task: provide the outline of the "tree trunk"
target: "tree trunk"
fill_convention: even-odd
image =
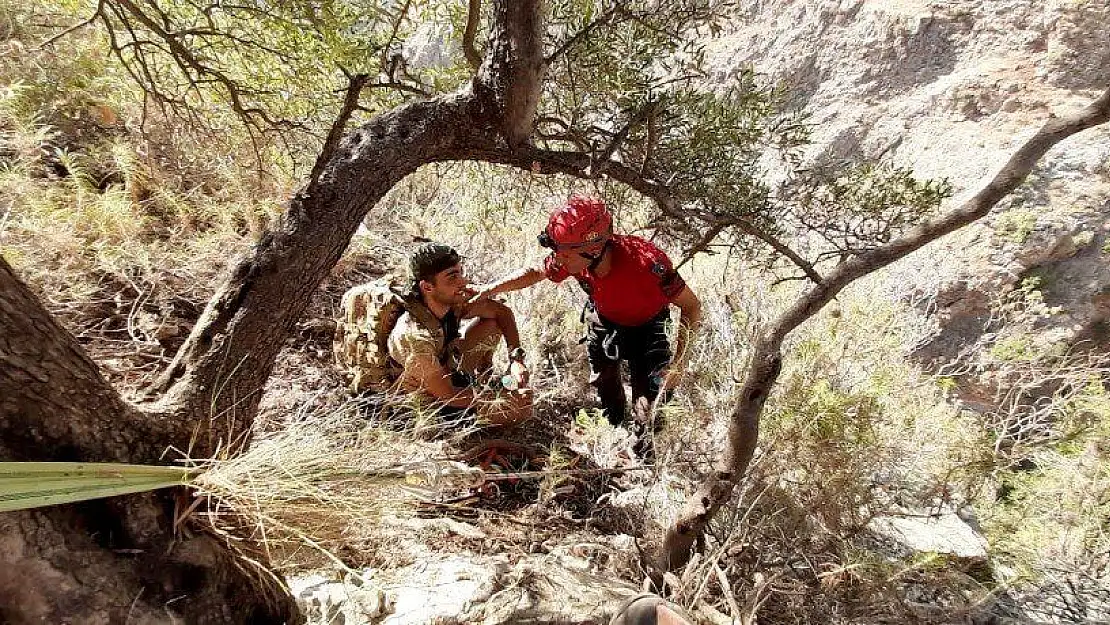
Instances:
[[[495,3],[494,20],[504,26],[494,32],[490,40],[488,54],[474,81],[474,92],[483,110],[484,117],[492,122],[510,150],[516,150],[525,146],[532,136],[534,118],[540,96],[540,86],[545,68],[543,53],[543,22],[538,0]]]
[[[295,607],[278,585],[258,571],[248,571],[212,536],[175,537],[174,513],[176,493],[172,490],[0,515],[0,621],[7,623],[115,622],[162,623],[176,617],[190,623],[284,622],[295,618]],[[8,460],[158,463],[166,447],[187,444],[187,432],[159,413],[142,412],[123,401],[70,333],[58,326],[27,286],[16,278],[7,262],[0,256],[0,459]]]
[[[495,18],[488,58],[470,90],[430,100],[411,103],[378,116],[343,139],[334,153],[322,154],[315,170],[319,172],[292,200],[279,226],[267,235],[237,264],[206,308],[186,342],[151,391],[164,393],[157,410],[177,415],[202,434],[195,443],[194,455],[207,455],[220,448],[242,444],[256,414],[261,391],[272,370],[276,356],[316,290],[336,264],[368,211],[397,183],[422,165],[449,160],[473,159],[499,146],[518,144],[530,134],[543,70],[540,0],[507,0],[495,3]]]
[[[690,497],[672,525],[667,529],[656,566],[659,572],[681,569],[689,560],[694,546],[715,514],[731,497],[734,487],[742,478],[753,456],[757,442],[759,421],[765,401],[777,380],[782,364],[781,347],[786,336],[816,313],[852,282],[895,261],[924,246],[987,215],[993,206],[1019,186],[1049,149],[1072,135],[1110,120],[1110,90],[1106,90],[1094,103],[1073,116],[1052,119],[1021,147],[983,189],[959,208],[910,230],[907,234],[884,245],[854,257],[840,265],[796,300],[792,306],[760,333],[753,348],[752,363],[730,422],[728,442],[722,456],[694,495]]]
[[[32,460],[80,461],[110,458],[122,462],[156,462],[165,448],[153,442],[182,442],[173,436],[172,422],[155,415],[146,415],[127,404],[107,383],[96,366],[72,336],[56,323],[32,292],[16,278],[9,264],[0,256],[0,451],[8,460]]]
[[[346,136],[317,179],[295,194],[279,226],[263,238],[235,267],[207,306],[188,339],[153,389],[166,393],[157,405],[159,410],[180,415],[202,433],[192,453],[200,456],[243,443],[255,416],[262,389],[271,372],[278,353],[314,293],[338,261],[369,209],[393,186],[424,163],[463,158],[475,124],[470,97],[454,96],[414,103],[382,115]]]

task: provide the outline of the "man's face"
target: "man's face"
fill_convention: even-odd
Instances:
[[[604,251],[604,242],[600,242],[582,245],[567,245],[559,246],[554,252],[555,262],[572,274],[578,274],[588,268],[593,261],[585,255],[596,257]]]
[[[461,263],[438,273],[429,281],[425,280],[421,282],[422,289],[427,296],[440,304],[448,306],[456,306],[467,302],[471,294],[468,286],[469,282],[464,274]]]

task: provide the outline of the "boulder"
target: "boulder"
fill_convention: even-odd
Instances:
[[[871,520],[867,527],[873,534],[894,544],[897,548],[898,554],[903,556],[921,553],[946,555],[962,561],[966,564],[984,564],[988,557],[988,544],[985,538],[955,511],[950,510],[933,513],[926,509],[919,512],[878,516]]]

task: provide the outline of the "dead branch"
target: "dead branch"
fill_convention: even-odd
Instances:
[[[97,6],[92,15],[86,19],[69,27],[45,40],[39,46],[40,50],[52,45],[61,39],[78,30],[92,24],[100,17],[104,4],[104,0],[98,0]]]

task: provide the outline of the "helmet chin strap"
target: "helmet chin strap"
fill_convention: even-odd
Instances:
[[[588,260],[591,261],[588,269],[592,272],[594,272],[600,264],[604,256],[610,245],[611,239],[606,239],[601,250],[596,254],[592,255],[580,252],[579,255]]]

